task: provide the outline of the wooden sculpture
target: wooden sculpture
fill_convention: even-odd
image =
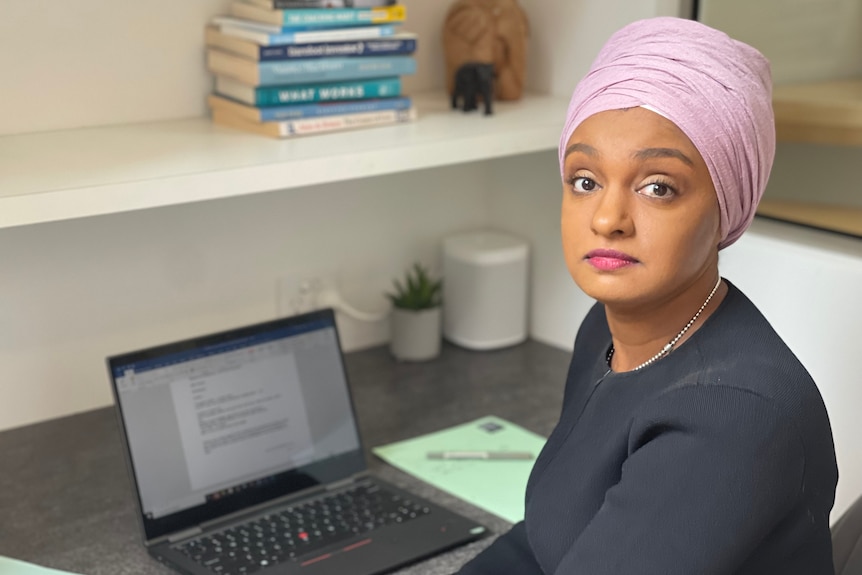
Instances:
[[[527,41],[529,36],[528,21],[526,15],[516,0],[455,0],[448,11],[443,27],[443,42],[445,55],[447,79],[447,90],[450,95],[454,94],[456,73],[464,64],[483,63],[493,64],[494,76],[494,97],[499,100],[516,100],[521,98],[525,86]]]

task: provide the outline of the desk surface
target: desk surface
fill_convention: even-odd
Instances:
[[[0,433],[0,554],[86,575],[176,575],[173,571],[150,558],[141,544],[130,485],[123,459],[113,408],[106,408]],[[412,364],[394,362],[384,347],[348,354],[346,361],[363,439],[367,447],[404,439],[491,414],[500,416],[547,437],[558,418],[570,353],[531,341],[508,349],[490,352],[473,352],[446,345],[440,358],[432,362]],[[498,534],[508,529],[507,522],[386,465],[368,452],[370,467],[384,479],[481,522]],[[399,571],[398,575],[448,575],[492,541],[488,538]]]

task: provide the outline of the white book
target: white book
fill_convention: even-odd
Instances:
[[[256,88],[240,82],[238,80],[220,75],[217,75],[215,83],[215,92],[222,95],[248,104],[254,106],[256,102]]]
[[[394,26],[390,25],[366,26],[304,31],[293,31],[283,32],[279,26],[269,25],[231,17],[221,16],[213,19],[212,24],[218,27],[223,34],[250,41],[259,45],[300,44],[315,42],[344,41],[371,39],[394,36],[395,32]]]
[[[332,116],[279,121],[255,122],[224,110],[212,109],[212,117],[215,124],[278,138],[286,138],[298,136],[390,125],[412,121],[416,119],[416,111],[414,107],[404,110],[388,110]]]
[[[228,16],[215,16],[211,22],[215,25],[222,28],[226,26],[239,28],[272,34],[278,34],[282,32],[281,26],[269,24]]]
[[[396,4],[395,0],[301,0],[292,3],[289,8],[362,8],[386,6]],[[287,7],[276,5],[279,0],[243,0],[244,2],[271,9],[286,9]]]

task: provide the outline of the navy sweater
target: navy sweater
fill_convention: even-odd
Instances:
[[[838,476],[829,421],[821,396],[808,373],[748,298],[728,282],[729,292],[715,313],[682,345],[669,356],[637,372],[610,373],[605,359],[611,340],[603,306],[597,304],[586,317],[578,333],[569,372],[561,417],[535,464],[527,488],[525,518],[460,570],[463,575],[834,575],[828,520]]]

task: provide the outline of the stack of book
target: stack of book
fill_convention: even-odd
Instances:
[[[405,20],[407,10],[393,0],[241,0],[230,4],[230,15],[215,18],[206,29],[207,67],[215,76],[215,90],[207,100],[216,124],[279,138],[398,123],[415,119],[416,114],[410,98],[403,95],[401,76],[415,73],[416,65],[413,56],[418,42],[414,34],[397,32],[397,26]]]

